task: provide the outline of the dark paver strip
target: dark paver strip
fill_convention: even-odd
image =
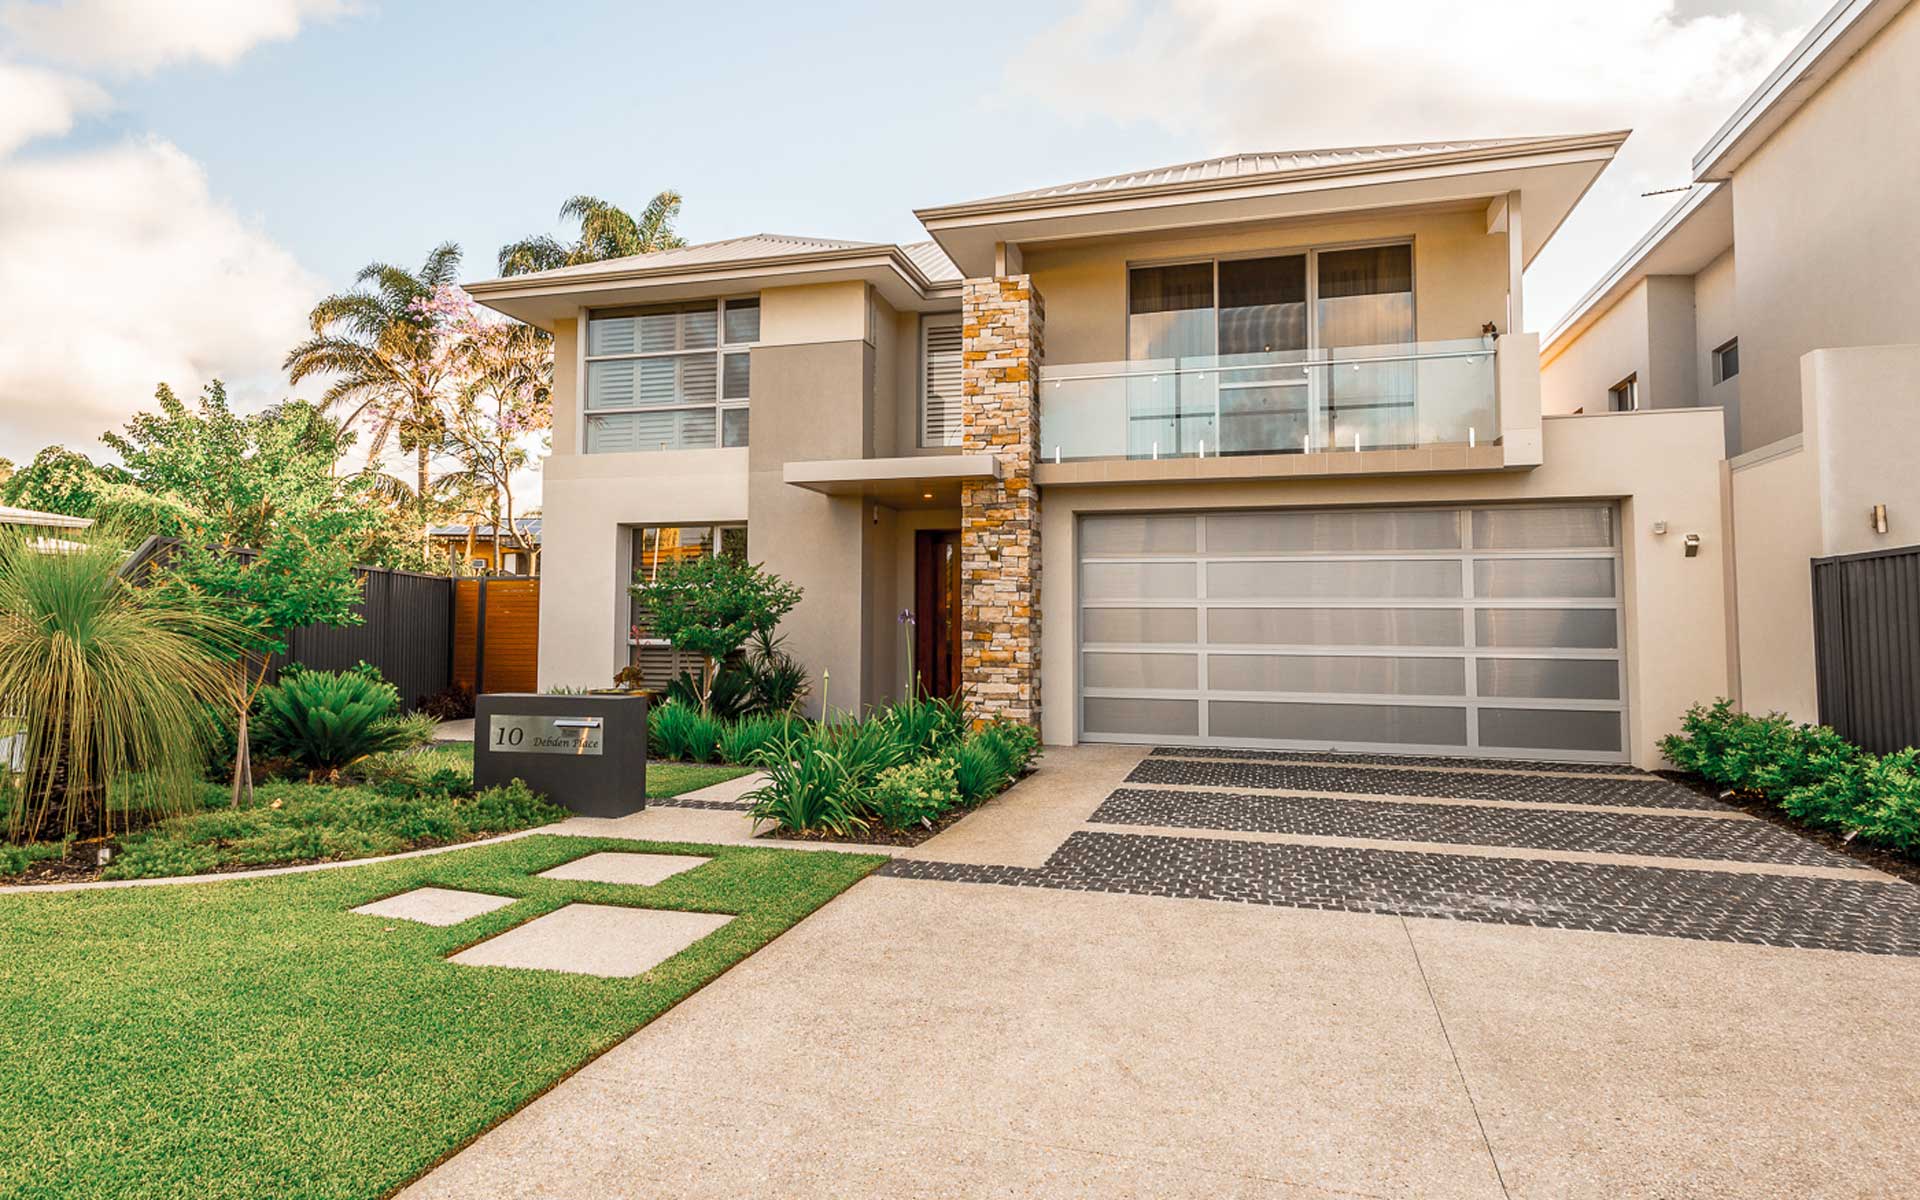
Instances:
[[[1412,768],[1432,767],[1527,771],[1567,774],[1654,776],[1626,763],[1553,762],[1479,757],[1391,754],[1301,750],[1291,751],[1231,748],[1161,746],[1150,751],[1152,758],[1205,758],[1281,762],[1397,766]]]
[[[881,872],[896,877],[1203,899],[1269,905],[1890,955],[1920,956],[1920,889],[1904,883],[1456,855],[1438,853],[1078,831],[1039,869],[894,859]]]
[[[669,797],[665,798],[649,798],[647,802],[649,807],[674,807],[691,809],[736,811],[745,812],[750,811],[755,805],[749,801],[735,801],[692,799],[680,797]]]
[[[1375,767],[1330,767],[1278,762],[1202,762],[1148,756],[1127,777],[1126,782],[1197,786],[1390,795],[1708,810],[1725,810],[1718,802],[1655,775],[1637,779],[1599,779],[1577,776],[1533,776],[1466,771],[1439,772]]]
[[[1814,866],[1855,867],[1855,861],[1765,822],[1659,813],[1500,808],[1483,806],[1122,788],[1111,795],[1090,818],[1095,823],[1403,841]]]

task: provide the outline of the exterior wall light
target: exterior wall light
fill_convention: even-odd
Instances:
[[[1700,535],[1696,533],[1685,534],[1684,545],[1684,557],[1693,558],[1698,556],[1701,542]]]
[[[1887,508],[1885,504],[1873,504],[1870,509],[1870,528],[1874,533],[1883,535],[1887,533],[1889,528],[1888,523]]]

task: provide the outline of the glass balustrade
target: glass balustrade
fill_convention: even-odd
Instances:
[[[1440,445],[1468,446],[1498,441],[1495,350],[1489,339],[1273,353],[1043,366],[1040,375],[1040,435],[1043,461],[1146,459],[1417,448]]]

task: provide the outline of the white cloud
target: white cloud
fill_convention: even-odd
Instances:
[[[305,21],[330,19],[348,10],[346,0],[177,0],[165,4],[150,0],[12,0],[0,7],[0,22],[26,51],[73,66],[145,73],[172,63],[197,61],[229,66],[257,44],[293,38]]]
[[[1688,182],[1690,154],[1790,47],[1798,31],[1740,13],[1685,15],[1672,0],[1486,0],[1471,7],[1414,0],[1335,4],[1241,0],[1182,0],[1141,9],[1123,0],[1086,0],[1076,12],[1030,40],[1007,67],[1008,82],[1063,114],[1158,127],[1196,141],[1196,155],[1462,137],[1584,132],[1633,126],[1637,133],[1529,275],[1529,325],[1542,330],[1676,197],[1641,199],[1639,192]],[[1808,19],[1820,0],[1787,0]],[[1114,163],[1117,170],[1157,164]]]
[[[40,68],[0,61],[0,159],[35,138],[66,134],[80,117],[108,108],[111,100],[104,91],[92,83]]]
[[[286,391],[279,358],[304,332],[304,314],[324,288],[290,254],[212,194],[202,168],[176,147],[156,138],[87,151],[0,162],[0,327],[13,332],[0,340],[0,452],[18,459],[53,441],[84,447],[148,402],[157,382],[164,381],[189,394],[215,376],[226,378],[240,400],[273,401]]]

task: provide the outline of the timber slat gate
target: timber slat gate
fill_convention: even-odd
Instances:
[[[452,679],[473,692],[537,692],[537,662],[540,580],[520,577],[484,577],[453,580]]]
[[[1820,720],[1851,741],[1878,754],[1920,744],[1920,545],[1813,560],[1812,571],[1817,691]]]

